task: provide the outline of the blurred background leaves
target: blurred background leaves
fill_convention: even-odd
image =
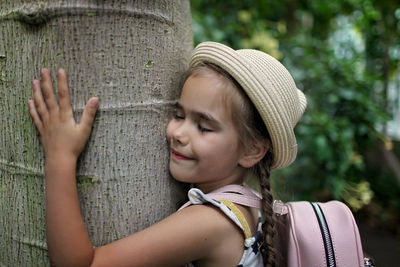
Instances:
[[[314,0],[259,0],[243,1],[191,0],[195,43],[210,40],[224,43],[236,49],[251,48],[262,50],[277,58],[287,67],[294,77],[298,87],[307,94],[308,106],[305,114],[296,129],[299,147],[298,158],[289,168],[273,172],[273,184],[275,197],[284,200],[302,200],[325,201],[336,198],[347,203],[360,218],[373,226],[384,228],[400,237],[400,117],[400,5],[399,1],[385,0],[332,0],[328,1]]]

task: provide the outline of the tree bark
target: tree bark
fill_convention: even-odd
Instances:
[[[92,134],[87,146],[78,163],[77,176],[82,212],[92,243],[97,246],[119,239],[149,226],[172,213],[184,199],[186,190],[171,178],[168,171],[168,150],[165,135],[165,128],[171,114],[172,105],[178,97],[180,77],[186,68],[192,47],[191,18],[188,0],[121,1],[117,0],[68,0],[45,1],[0,0],[0,128],[0,266],[48,266],[45,236],[45,189],[43,169],[44,161],[38,134],[28,114],[27,101],[31,96],[31,79],[38,78],[41,67],[48,67],[54,75],[58,67],[64,67],[67,73],[75,116],[79,119],[85,103],[90,96],[99,96],[101,103],[96,116]]]

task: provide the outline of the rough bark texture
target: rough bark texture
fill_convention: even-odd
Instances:
[[[185,190],[170,178],[168,172],[168,151],[165,136],[165,128],[171,114],[171,105],[179,96],[179,80],[186,67],[192,46],[191,20],[188,0],[120,1],[71,0],[41,1],[0,0],[0,216],[0,266],[48,266],[45,238],[45,188],[43,170],[44,160],[37,132],[28,114],[27,101],[31,96],[31,79],[38,78],[41,67],[48,67],[54,74],[59,66],[67,70],[75,116],[80,117],[84,104],[90,96],[98,96],[102,102],[95,120],[93,132],[87,147],[79,160],[77,174],[82,213],[93,245],[98,246],[123,237],[153,224],[174,211],[184,198]]]

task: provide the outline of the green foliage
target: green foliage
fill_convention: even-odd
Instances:
[[[299,154],[297,159],[290,167],[273,172],[273,184],[277,196],[286,200],[303,199],[324,201],[332,198],[344,200],[355,210],[368,206],[374,196],[374,204],[396,213],[398,219],[400,212],[400,189],[394,175],[386,172],[372,171],[367,155],[378,145],[388,140],[383,131],[387,119],[392,115],[388,113],[387,90],[388,84],[396,78],[400,59],[400,9],[397,1],[357,0],[336,0],[328,1],[312,0],[282,1],[264,0],[240,1],[192,0],[193,27],[196,44],[203,41],[210,40],[225,43],[236,49],[243,48],[253,48],[262,50],[281,60],[293,75],[299,88],[307,94],[308,106],[306,112],[296,129],[299,146]],[[388,191],[393,199],[389,203],[384,196]]]

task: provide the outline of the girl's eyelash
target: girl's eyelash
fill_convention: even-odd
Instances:
[[[184,119],[184,116],[178,115],[180,114],[175,114],[174,117],[176,119]]]
[[[200,126],[202,125],[198,125],[199,130],[202,132],[210,132],[213,130]]]

